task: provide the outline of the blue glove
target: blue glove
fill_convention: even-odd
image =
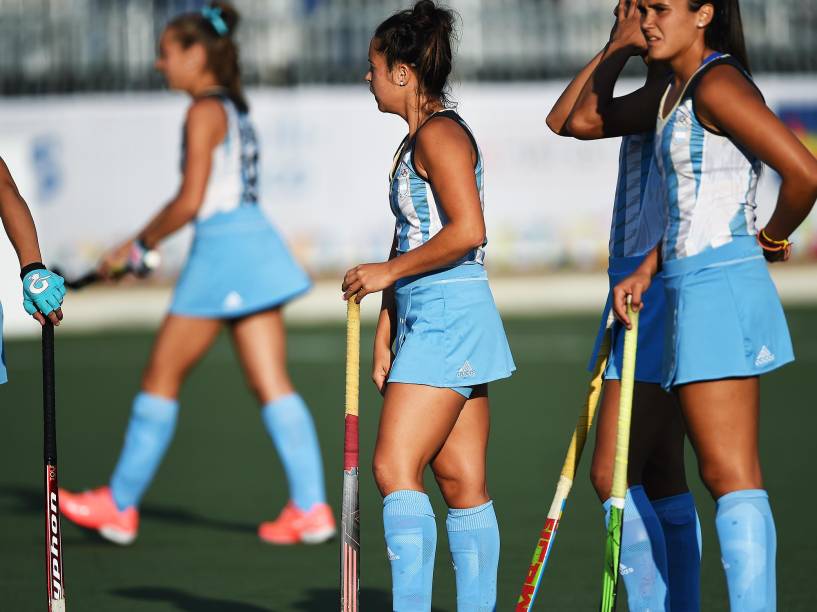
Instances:
[[[28,314],[33,315],[38,311],[45,316],[61,307],[66,291],[64,285],[64,279],[59,275],[47,270],[43,264],[37,262],[24,267],[21,273],[23,284],[23,307]]]

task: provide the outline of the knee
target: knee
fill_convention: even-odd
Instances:
[[[454,474],[435,471],[435,477],[443,497],[449,507],[454,508],[471,508],[486,503],[489,498],[484,477],[478,475],[465,472]]]
[[[161,364],[150,362],[144,371],[142,376],[141,387],[143,391],[164,397],[178,397],[184,374],[177,369],[171,366],[165,367]]]
[[[742,463],[725,460],[711,461],[701,462],[699,468],[700,477],[714,499],[717,499],[730,492],[738,490],[762,488],[762,477],[759,462],[755,461]]]
[[[287,376],[270,376],[249,375],[247,378],[247,384],[250,390],[256,397],[261,404],[265,405],[287,395],[293,394],[295,390]]]
[[[371,466],[376,484],[383,497],[397,490],[410,489],[423,490],[422,475],[422,468],[408,465],[398,458],[381,453],[376,453]]]
[[[606,501],[610,496],[612,485],[612,466],[600,461],[594,459],[590,471],[590,477],[591,483],[598,497],[602,501]]]

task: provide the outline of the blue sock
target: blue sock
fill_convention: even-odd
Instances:
[[[623,520],[620,559],[620,574],[627,590],[628,604],[631,610],[643,610],[658,611],[667,610],[669,605],[667,584],[668,580],[666,547],[660,522],[653,509],[642,487],[639,485],[630,487],[627,491]],[[609,523],[611,500],[604,502],[605,516],[605,524]]]
[[[296,392],[279,398],[262,407],[262,419],[281,459],[289,484],[290,498],[298,508],[307,512],[317,503],[325,503],[326,499],[325,494],[323,469],[318,440],[311,414],[302,398]]]
[[[717,499],[716,525],[721,549],[722,560],[726,575],[730,601],[730,611],[735,612],[761,611],[772,612],[776,609],[776,583],[775,570],[776,548],[776,532],[767,493],[763,489],[733,491]]]
[[[666,544],[668,567],[671,612],[698,612],[700,608],[700,578],[701,540],[700,524],[692,494],[688,492],[681,494],[652,501],[652,505],[661,523]]]
[[[431,606],[433,573],[436,548],[436,524],[433,511],[428,496],[422,492],[410,490],[400,490],[385,496],[383,509],[385,538],[392,574],[393,612],[430,612]]]
[[[131,415],[122,451],[110,481],[110,486],[113,498],[120,511],[133,506],[137,506],[154,476],[174,434],[178,411],[178,401],[140,392],[134,399]]]
[[[457,595],[457,610],[461,612],[492,611],[496,610],[497,586],[497,576],[500,547],[499,531],[492,500],[482,505],[466,509],[449,509],[446,523],[450,550],[455,571]]]

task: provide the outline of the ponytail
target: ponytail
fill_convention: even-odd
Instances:
[[[711,4],[714,9],[713,17],[705,32],[705,42],[708,47],[716,51],[733,55],[747,72],[751,73],[745,42],[740,9],[739,0],[688,0],[689,9],[696,12],[706,4]]]
[[[206,51],[207,68],[212,71],[219,84],[226,89],[231,100],[241,112],[248,112],[248,107],[241,83],[238,46],[232,37],[240,20],[239,14],[228,2],[209,2],[200,12],[185,13],[169,21],[167,28],[173,30],[177,39],[183,48],[188,48],[194,44],[201,44]]]
[[[448,82],[453,63],[452,44],[455,16],[452,10],[438,6],[433,0],[421,0],[411,9],[398,12],[379,25],[374,34],[375,48],[385,55],[390,70],[396,62],[403,62],[412,66],[417,74],[419,85],[419,93],[439,102],[445,107],[452,107]]]

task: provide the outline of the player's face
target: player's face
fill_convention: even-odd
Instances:
[[[195,45],[187,49],[183,48],[172,30],[165,30],[160,39],[157,59],[155,63],[156,70],[162,73],[171,89],[186,90],[195,76],[198,68],[194,52]]]
[[[374,39],[370,42],[368,58],[369,69],[364,77],[374,97],[381,112],[397,112],[401,105],[405,92],[405,88],[400,86],[395,73],[397,66],[390,70],[385,55],[376,48]]]
[[[690,10],[688,0],[639,0],[639,10],[641,14],[641,27],[648,46],[647,55],[650,61],[671,61],[685,52],[703,36],[704,28],[709,22],[708,16],[712,8],[712,4],[706,4],[697,11]]]

